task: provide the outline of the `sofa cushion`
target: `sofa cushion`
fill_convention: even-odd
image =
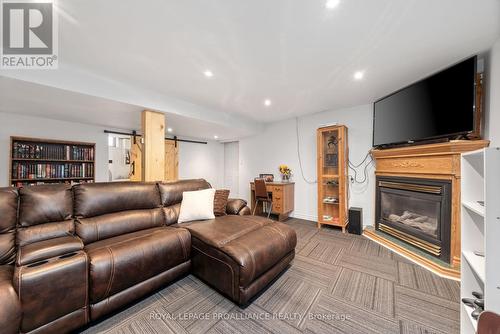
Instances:
[[[83,249],[83,242],[77,237],[68,236],[64,237],[55,238],[33,243],[19,247],[17,259],[17,265],[21,266],[29,264],[59,256],[66,255],[79,251]]]
[[[206,180],[202,179],[193,179],[189,180],[184,180],[172,182],[159,183],[159,188],[161,195],[161,200],[163,205],[166,206],[175,205],[173,204],[181,203],[182,199],[183,192],[188,191],[193,191],[206,189],[211,188],[210,184]]]
[[[192,243],[199,245],[198,240],[207,247],[211,247],[223,253],[233,260],[240,269],[239,276],[239,285],[245,288],[255,279],[295,249],[297,240],[295,231],[283,223],[275,222],[260,216],[234,216],[228,215],[210,220],[179,225],[189,230],[193,238],[198,239]]]
[[[216,190],[214,200],[214,212],[215,216],[222,216],[226,215],[226,207],[228,202],[228,198],[230,193],[230,190],[224,189],[218,189],[220,190]]]
[[[130,287],[157,275],[184,262],[189,261],[190,255],[191,240],[188,231],[179,228],[160,227],[131,233],[103,240],[88,245],[84,248],[89,257],[90,269],[90,286],[89,295],[92,303],[96,303]]]
[[[226,213],[232,215],[237,215],[241,212],[240,211],[246,208],[247,208],[247,203],[245,200],[241,199],[233,199],[229,198],[227,204],[226,209]]]
[[[18,202],[18,192],[16,188],[0,188],[0,265],[13,263],[15,259],[15,229],[17,220]]]
[[[228,215],[226,216],[217,217],[214,219],[196,222],[184,223],[176,226],[181,226],[189,230],[192,236],[215,248],[220,248],[229,242],[238,238],[248,233],[258,229],[268,224],[272,223],[272,221],[263,217],[255,216],[238,216]]]
[[[72,219],[73,205],[73,197],[70,185],[64,184],[50,184],[48,185],[39,185],[22,188],[19,189],[20,198],[19,217],[19,224],[17,236],[17,242],[20,246],[53,238],[69,236],[74,233],[74,223]]]
[[[24,227],[47,223],[64,221],[71,219],[73,208],[72,194],[70,185],[62,184],[53,184],[49,185],[41,185],[19,188],[20,198],[19,225]]]
[[[122,211],[131,210],[152,209],[161,207],[160,197],[156,183],[118,182],[114,183],[92,183],[80,184],[73,187],[75,205],[74,212],[75,217],[86,218]]]
[[[248,233],[241,237],[231,241],[219,249],[231,257],[240,266],[240,273],[239,282],[241,287],[247,287],[257,278],[281,260],[286,255],[294,250],[297,242],[295,231],[283,223],[275,222]]]
[[[194,179],[190,180],[184,180],[172,182],[160,183],[158,184],[161,196],[161,202],[164,207],[165,225],[171,225],[177,223],[180,211],[180,204],[182,200],[182,195],[184,191],[193,191],[211,188],[210,184],[205,179]]]
[[[49,239],[70,236],[74,234],[74,220],[68,220],[64,221],[43,224],[27,227],[18,227],[16,241],[19,246],[23,246],[34,242],[38,242]]]
[[[89,218],[77,218],[75,226],[77,235],[81,238],[84,243],[87,244],[108,238],[141,230],[163,226],[164,220],[161,207],[155,209],[137,210],[130,210],[102,215]]]
[[[71,192],[71,186],[66,184],[48,184],[21,188],[19,191],[20,196],[19,219],[19,225],[24,227],[54,222],[58,222],[71,219],[71,215],[73,210],[73,196]]]
[[[188,191],[183,193],[183,198],[181,204],[180,212],[178,220],[179,223],[201,220],[211,219],[215,218],[214,211],[214,201],[215,189],[203,189],[205,190],[192,191]]]
[[[295,231],[287,225],[261,217],[252,216],[228,215],[205,221],[174,225],[184,227],[190,231],[192,238],[192,270],[195,275],[241,306],[245,304],[276,277],[290,262],[294,257],[297,239]]]

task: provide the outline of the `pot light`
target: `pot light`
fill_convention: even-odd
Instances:
[[[214,75],[212,71],[208,70],[206,70],[202,73],[208,78],[214,77],[212,76]]]
[[[330,10],[334,9],[340,4],[340,0],[327,0],[325,4],[325,7]]]
[[[268,107],[271,106],[272,103],[270,99],[266,99],[265,101],[264,99],[264,105]]]
[[[363,79],[364,75],[364,72],[362,71],[356,71],[353,76],[355,80],[359,80]]]
[[[214,139],[218,139],[219,138],[218,135],[214,135],[214,137],[213,135]]]
[[[169,127],[168,129],[167,127],[167,131],[170,133],[173,132],[173,129]]]

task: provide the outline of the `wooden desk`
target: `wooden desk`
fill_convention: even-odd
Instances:
[[[294,209],[294,182],[266,182],[267,191],[270,193],[273,201],[273,206],[272,213],[278,215],[278,220],[283,221],[287,219],[289,215]],[[251,197],[251,208],[253,213],[255,205],[255,187],[254,182],[250,182]],[[262,202],[259,202],[259,205],[256,210],[255,214],[262,214],[263,210],[263,206]]]

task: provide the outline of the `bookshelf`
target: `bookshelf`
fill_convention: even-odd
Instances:
[[[91,143],[45,139],[22,137],[10,137],[10,159],[9,184],[16,187],[40,184],[53,183],[82,183],[95,181],[95,143]]]
[[[499,243],[500,231],[500,207],[498,203],[500,184],[500,148],[492,147],[462,154],[461,169],[461,247],[462,251],[461,274],[461,297],[472,298],[472,291],[484,293],[485,310],[500,313],[500,268],[497,257],[500,251]],[[477,331],[477,320],[472,317],[471,313],[474,309],[462,303],[461,308],[461,333],[472,334]]]
[[[347,139],[347,127],[340,125],[317,128],[317,143],[318,197],[318,229],[323,225],[337,226],[341,228],[344,233],[347,225],[347,217],[348,201],[347,194],[348,190],[347,177],[347,158],[348,154]]]

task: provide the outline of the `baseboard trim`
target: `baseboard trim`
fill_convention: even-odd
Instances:
[[[309,220],[310,221],[317,222],[317,215],[303,214],[305,213],[295,212],[295,211],[289,216],[291,217],[299,219]]]

